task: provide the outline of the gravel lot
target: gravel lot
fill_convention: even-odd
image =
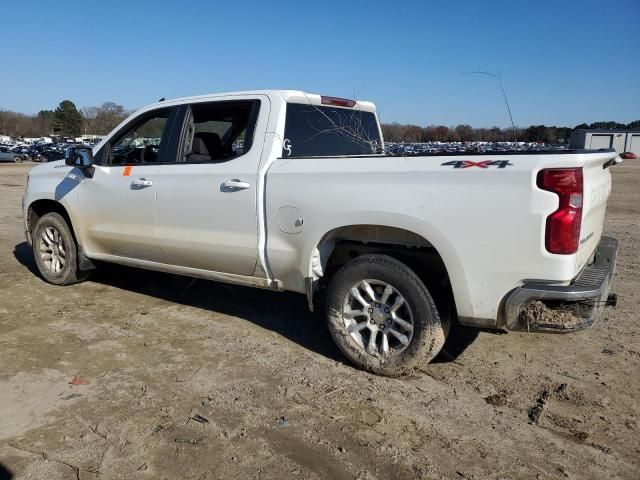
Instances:
[[[608,309],[592,330],[569,335],[498,334],[464,329],[437,360],[411,376],[398,379],[380,378],[355,369],[345,362],[333,344],[322,321],[307,312],[303,296],[268,292],[116,266],[101,267],[88,282],[67,288],[46,284],[36,275],[32,254],[23,238],[20,201],[30,164],[0,166],[0,479],[6,469],[19,479],[163,478],[214,479],[376,479],[639,478],[640,461],[640,168],[629,163],[613,168],[614,188],[606,219],[606,232],[620,239],[621,248],[614,290],[620,295],[617,309]],[[84,385],[69,384],[74,374],[89,382]],[[189,418],[198,415],[208,419],[204,424]]]

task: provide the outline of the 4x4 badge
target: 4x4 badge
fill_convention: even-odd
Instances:
[[[505,168],[508,166],[512,166],[514,165],[507,160],[498,161],[500,160],[493,161],[491,160],[477,161],[463,160],[461,161],[452,161],[446,162],[441,164],[441,166],[452,166],[457,169],[461,168],[465,168],[478,167],[484,169],[494,166],[498,168]]]

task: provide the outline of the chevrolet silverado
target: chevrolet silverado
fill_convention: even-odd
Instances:
[[[218,94],[160,101],[135,112],[94,147],[69,148],[66,159],[31,169],[23,201],[24,227],[42,278],[59,286],[84,281],[99,261],[307,295],[309,307],[321,309],[338,348],[357,366],[382,375],[397,375],[434,358],[443,346],[453,320],[473,327],[534,332],[569,332],[589,327],[614,296],[610,294],[618,241],[602,235],[606,204],[611,188],[610,168],[619,160],[613,150],[402,155],[386,155],[380,127],[373,103],[285,90]]]

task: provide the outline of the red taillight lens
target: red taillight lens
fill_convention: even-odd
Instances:
[[[324,105],[329,105],[353,108],[356,104],[355,100],[346,99],[342,98],[325,96],[321,96],[321,103]]]
[[[559,208],[546,219],[546,226],[545,245],[548,252],[556,254],[573,254],[578,250],[582,213],[583,191],[583,173],[582,168],[568,168],[566,169],[545,169],[538,172],[537,183],[538,187],[557,194],[559,198]]]

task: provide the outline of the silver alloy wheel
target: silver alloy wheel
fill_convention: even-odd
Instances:
[[[398,353],[407,348],[411,341],[414,328],[413,315],[407,301],[394,287],[383,281],[371,279],[365,279],[352,286],[347,292],[343,301],[342,317],[345,327],[353,339],[360,347],[371,355],[387,357],[393,353]]]
[[[66,253],[62,236],[58,230],[52,226],[47,226],[42,232],[39,245],[39,251],[41,259],[45,267],[53,274],[60,274],[64,268],[66,260]]]

